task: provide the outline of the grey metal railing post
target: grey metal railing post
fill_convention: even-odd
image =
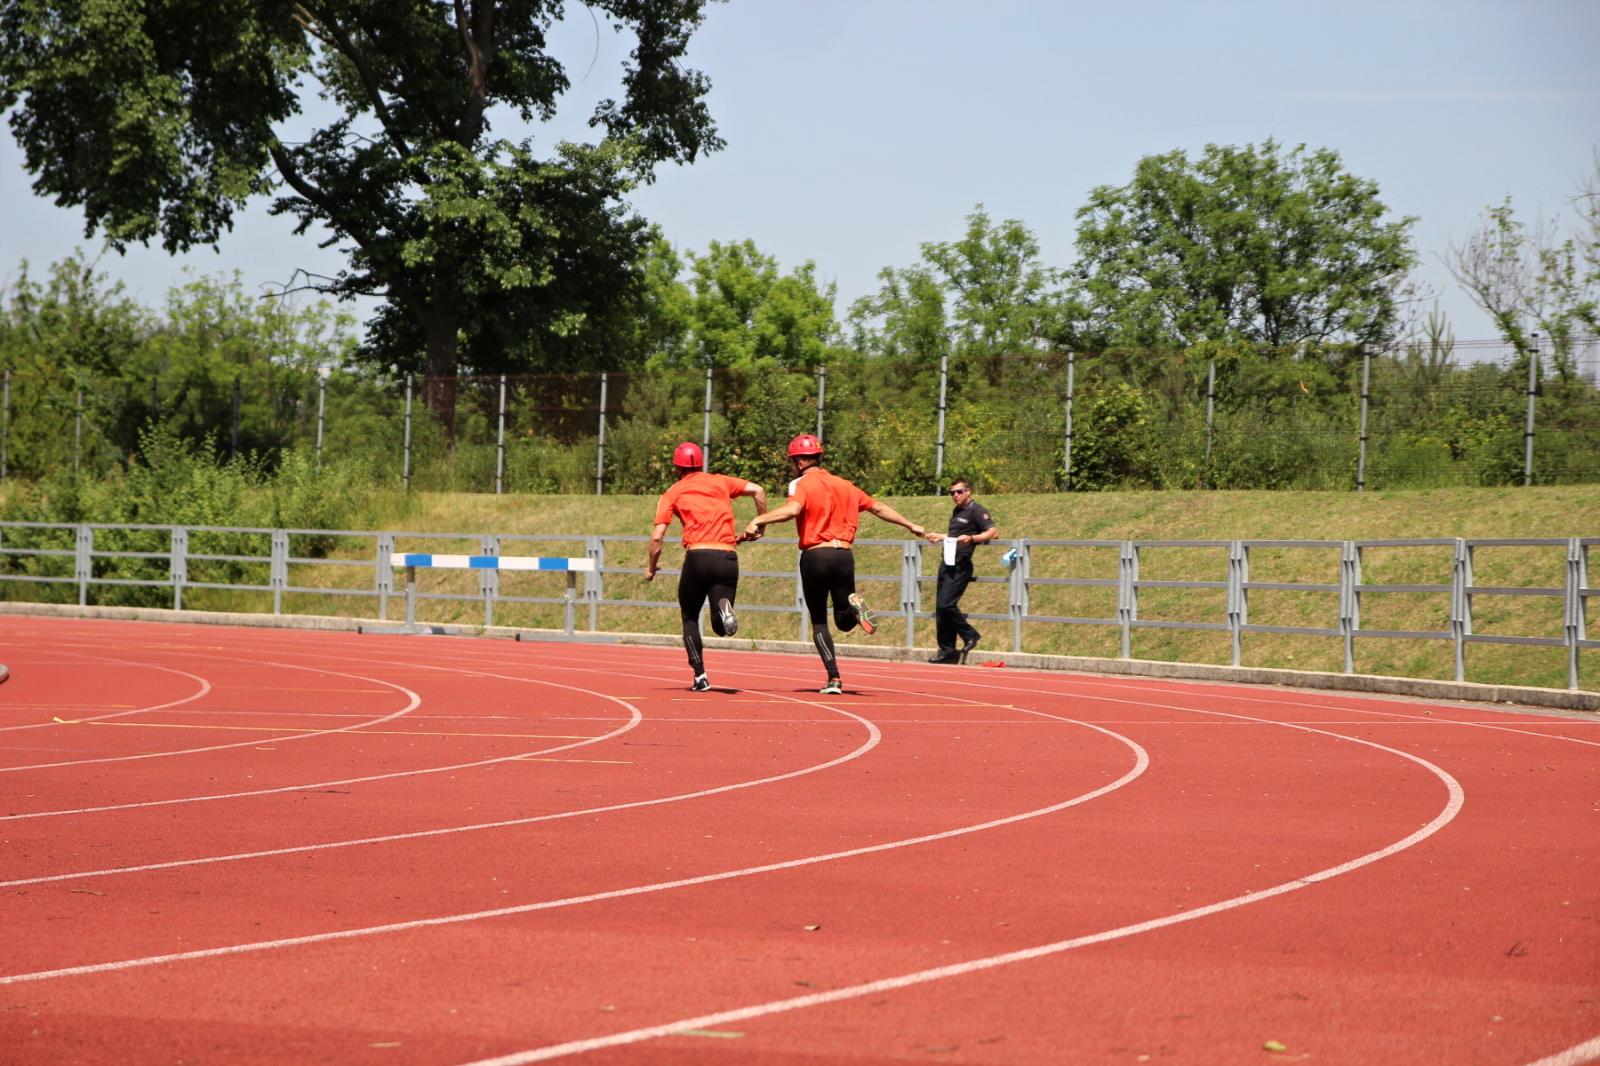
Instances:
[[[604,539],[597,535],[591,535],[586,538],[585,555],[594,561],[595,568],[586,574],[584,594],[588,605],[588,631],[595,632],[598,628],[598,607],[604,597],[603,570],[605,563],[605,552]]]
[[[1361,549],[1352,541],[1344,541],[1341,545],[1339,604],[1340,615],[1339,626],[1344,642],[1344,673],[1354,673],[1354,635],[1359,628],[1360,618],[1359,605],[1360,595],[1358,588],[1361,582]]]
[[[943,483],[943,474],[947,403],[948,367],[948,353],[941,355],[939,375],[939,391],[936,444],[935,492],[941,491]]]
[[[1237,667],[1241,665],[1241,639],[1243,626],[1247,624],[1247,588],[1249,565],[1249,548],[1242,540],[1229,541],[1227,577],[1227,619],[1231,642],[1232,666]]]
[[[707,365],[705,373],[705,386],[703,412],[703,424],[702,447],[703,461],[702,470],[710,470],[710,455],[711,423],[713,384],[713,366]]]
[[[905,647],[914,648],[915,615],[920,606],[920,579],[922,564],[922,540],[902,542],[900,603],[906,619]]]
[[[1215,357],[1208,362],[1205,448],[1204,459],[1208,469],[1212,455],[1214,424],[1215,392]]]
[[[825,405],[826,373],[826,365],[818,365],[818,387],[816,409],[816,429],[815,434],[819,440],[823,439],[823,429]]]
[[[289,535],[286,530],[275,528],[272,532],[271,555],[269,566],[270,577],[269,582],[273,595],[273,616],[281,615],[283,596],[288,584]]]
[[[375,565],[375,588],[379,602],[379,619],[387,621],[388,601],[393,589],[393,576],[392,555],[395,550],[395,541],[393,533],[379,533],[377,537]]]
[[[318,407],[315,443],[316,461],[316,468],[320,471],[322,467],[322,460],[324,436],[326,387],[328,378],[331,373],[331,368],[323,366],[318,368]]]
[[[8,457],[11,386],[11,371],[9,367],[3,370],[3,394],[0,394],[0,483],[7,479]]]
[[[1131,634],[1132,624],[1137,618],[1137,582],[1139,569],[1139,553],[1134,541],[1123,541],[1120,546],[1117,608],[1120,632],[1121,658],[1131,658]]]
[[[499,388],[495,488],[495,495],[503,494],[505,459],[505,435],[507,375],[501,374]]]
[[[1070,477],[1072,465],[1073,429],[1073,410],[1075,394],[1075,355],[1069,351],[1067,357],[1067,374],[1065,408],[1064,470],[1062,486],[1063,491],[1070,489]]]
[[[1364,491],[1366,480],[1366,457],[1368,437],[1368,418],[1369,412],[1371,355],[1370,350],[1363,348],[1362,355],[1362,377],[1359,413],[1358,448],[1358,462],[1356,488],[1358,492]]]
[[[1450,629],[1454,647],[1455,681],[1460,682],[1465,680],[1465,655],[1466,637],[1472,633],[1471,594],[1469,590],[1473,583],[1473,554],[1471,546],[1462,538],[1456,538],[1453,550]]]
[[[1526,394],[1526,413],[1524,439],[1524,459],[1523,486],[1533,485],[1533,466],[1536,395],[1538,380],[1539,334],[1533,332],[1529,354],[1528,376]]]
[[[175,526],[171,528],[169,575],[173,585],[173,610],[181,610],[183,605],[183,589],[187,579],[188,529],[182,526]]]
[[[1015,561],[1010,571],[1008,592],[1009,608],[1012,615],[1013,631],[1013,652],[1023,651],[1023,620],[1029,613],[1029,589],[1028,580],[1031,565],[1028,539],[1023,538],[1011,541],[1012,549],[1015,553]]]
[[[78,588],[78,606],[87,606],[87,591],[93,572],[93,556],[94,536],[92,528],[87,523],[81,523],[77,526],[76,537],[75,572]]]
[[[410,487],[412,459],[413,378],[413,374],[407,373],[406,378],[404,415],[403,428],[403,455],[402,476],[403,488],[408,491]]]
[[[604,486],[605,445],[607,414],[608,375],[605,371],[600,373],[600,390],[595,487],[596,495],[603,495]]]
[[[494,606],[499,590],[499,569],[481,568],[479,572],[479,590],[484,606],[484,627],[493,626]],[[498,535],[484,535],[480,540],[481,554],[498,557],[500,553]]]
[[[1568,652],[1569,690],[1576,691],[1579,686],[1579,669],[1580,641],[1587,640],[1584,590],[1588,588],[1587,577],[1587,549],[1578,538],[1569,538],[1566,556],[1565,606],[1565,636]]]

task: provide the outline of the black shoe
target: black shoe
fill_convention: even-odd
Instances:
[[[822,694],[838,695],[844,692],[840,678],[831,678],[826,683],[819,691]]]
[[[710,690],[711,686],[706,674],[699,674],[694,680],[690,690],[697,692]]]
[[[730,637],[736,635],[738,628],[738,623],[732,603],[726,599],[722,599],[719,604],[718,610],[722,628],[722,635]]]
[[[959,662],[965,663],[970,652],[975,649],[981,640],[981,633],[974,632],[974,634],[970,640],[964,640],[959,655]]]
[[[946,653],[941,653],[932,657],[927,660],[930,664],[958,664],[962,659],[954,650]]]

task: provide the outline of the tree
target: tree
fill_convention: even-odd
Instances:
[[[980,203],[966,219],[966,232],[959,241],[923,243],[920,263],[904,269],[886,268],[878,274],[882,285],[877,295],[857,299],[849,314],[855,346],[864,353],[898,360],[937,361],[942,355],[987,356],[1010,354],[1036,349],[1051,342],[1060,330],[1060,273],[1040,263],[1037,239],[1020,220],[1006,220],[996,227]]]
[[[1193,162],[1180,150],[1141,159],[1128,185],[1095,187],[1079,216],[1072,340],[1079,347],[1184,348],[1207,341],[1275,347],[1386,341],[1398,331],[1401,296],[1416,258],[1409,235],[1415,218],[1387,221],[1376,183],[1348,174],[1335,151],[1297,147],[1287,152],[1270,139],[1259,147],[1210,146]]]
[[[1531,229],[1517,219],[1509,196],[1499,205],[1487,208],[1479,226],[1461,246],[1451,245],[1446,264],[1457,281],[1494,321],[1501,336],[1521,353],[1531,350],[1531,332],[1541,331],[1553,341],[1555,369],[1565,379],[1574,375],[1573,348],[1577,331],[1600,332],[1600,149],[1596,149],[1594,172],[1582,181],[1572,201],[1574,232],[1562,239],[1559,224],[1536,223]]]
[[[660,365],[748,369],[765,362],[791,368],[814,368],[829,361],[838,346],[833,284],[819,287],[812,261],[782,275],[775,258],[761,252],[751,240],[723,244],[714,240],[704,254],[687,252],[689,276],[675,297],[657,298],[658,305],[674,308],[680,330],[657,358]]]
[[[635,286],[650,231],[621,207],[619,198],[664,162],[687,162],[722,146],[703,101],[710,82],[681,63],[707,0],[591,0],[585,5],[637,41],[621,78],[621,98],[600,102],[589,123],[603,132],[595,144],[562,144],[542,159],[531,142],[491,137],[491,121],[549,122],[570,79],[546,42],[563,0],[300,0],[218,4],[201,0],[5,0],[0,7],[0,110],[13,109],[11,124],[39,193],[84,210],[88,232],[102,231],[114,249],[159,237],[169,252],[214,243],[247,199],[276,191],[273,211],[296,218],[298,234],[320,222],[344,245],[350,264],[334,278],[309,279],[308,287],[341,296],[380,295],[387,305],[375,325],[372,358],[422,368],[433,381],[428,403],[451,424],[457,367],[492,369],[568,347],[616,285]],[[314,89],[334,115],[318,128],[305,104]]]

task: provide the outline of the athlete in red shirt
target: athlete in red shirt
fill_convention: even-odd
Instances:
[[[855,590],[855,566],[851,548],[857,532],[860,512],[867,511],[922,538],[926,531],[854,485],[821,467],[823,447],[817,437],[804,433],[791,441],[787,451],[797,477],[790,483],[787,502],[751,521],[744,532],[748,538],[760,537],[763,526],[793,518],[797,523],[802,589],[812,625],[813,639],[829,676],[821,692],[836,695],[843,692],[833,641],[827,625],[828,599],[832,597],[834,621],[842,633],[859,625],[868,636],[876,631],[872,613]]]
[[[719,636],[733,636],[738,629],[734,608],[739,572],[731,499],[740,496],[753,496],[758,516],[767,511],[765,489],[746,480],[702,471],[704,460],[700,447],[689,441],[676,447],[673,457],[678,479],[658,500],[644,576],[647,581],[654,580],[667,529],[675,515],[682,523],[685,554],[678,591],[684,645],[694,677],[691,691],[704,691],[711,687],[703,665],[703,642],[698,615],[709,597],[712,604],[712,627]]]

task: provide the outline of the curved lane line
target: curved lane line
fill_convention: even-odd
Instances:
[[[559,899],[347,930],[44,971],[0,976],[0,986],[44,979],[116,971],[179,961],[306,945],[521,914],[700,885],[812,865],[958,837],[1051,814],[1084,803],[1121,788],[1141,776],[1149,766],[1149,755],[1134,741],[1112,731],[1085,723],[1077,723],[1125,744],[1134,754],[1134,765],[1123,776],[1106,785],[1052,805],[946,831],[764,865]],[[723,787],[689,795],[595,809],[601,811],[640,806],[727,791],[814,772],[858,756],[865,748],[827,764],[761,781]],[[881,734],[871,722],[857,718],[873,731],[870,748]],[[529,820],[533,821],[595,812],[582,811]],[[1059,717],[1042,712],[1028,712],[1051,718]]]
[[[393,689],[409,697],[406,706],[389,714],[345,726],[271,738],[274,744],[291,742],[344,733],[358,732],[367,727],[386,723],[405,716],[423,702],[420,695],[402,685],[363,675],[314,667],[306,667],[283,663],[271,663],[279,667],[367,681]],[[125,762],[251,747],[257,746],[259,739],[240,742],[182,749],[0,768],[0,773],[7,773],[85,765]],[[162,708],[151,707],[83,720],[90,721],[141,713]],[[134,665],[142,665],[105,657],[100,661]],[[261,660],[236,660],[260,665]],[[199,698],[203,692],[189,699]]]
[[[866,726],[867,737],[856,749],[828,761],[776,775],[674,795],[583,809],[481,823],[453,826],[241,853],[178,860],[125,867],[100,869],[37,877],[0,881],[0,888],[187,867],[427,838],[466,832],[505,828],[695,799],[792,779],[835,767],[860,757],[876,747],[881,740],[881,732],[875,724],[850,712],[828,707],[833,711]],[[629,707],[640,718],[638,710],[619,698],[590,692]],[[593,741],[562,746],[570,749]],[[308,785],[282,791],[300,791]],[[814,701],[795,700],[801,704]]]
[[[1578,1066],[1582,1064],[1600,1061],[1600,1036],[1526,1065],[1529,1066]]]
[[[1449,797],[1444,808],[1424,826],[1388,846],[1340,864],[1268,888],[1177,913],[1092,934],[819,993],[768,1002],[599,1037],[584,1039],[472,1062],[469,1066],[515,1066],[603,1049],[634,1044],[658,1038],[881,993],[948,978],[957,977],[1154,931],[1263,901],[1327,881],[1403,851],[1437,833],[1457,816],[1465,800],[1460,784],[1443,769],[1415,755],[1380,744],[1312,728],[1268,721],[1272,724],[1330,736],[1391,753],[1429,770],[1444,783]]]
[[[204,697],[212,691],[212,684],[206,679],[179,669],[95,656],[84,655],[84,657],[127,666],[152,669],[185,677],[198,683],[200,687],[198,691],[188,696],[163,703],[74,719],[74,724],[80,722],[95,722],[145,713],[182,705]],[[0,726],[0,732],[5,732],[56,727],[64,723],[56,721]],[[29,769],[35,767],[13,767],[8,770]],[[46,765],[72,765],[66,763]],[[6,772],[7,768],[0,768],[0,772]]]

